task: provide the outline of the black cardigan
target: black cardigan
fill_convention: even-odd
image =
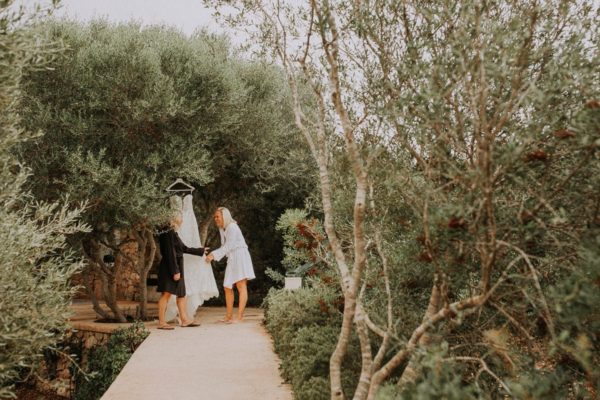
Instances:
[[[161,263],[172,275],[183,272],[183,254],[186,253],[194,255],[201,256],[204,254],[204,247],[195,248],[187,247],[181,240],[177,233],[173,229],[160,234],[159,237],[160,249],[162,258]]]

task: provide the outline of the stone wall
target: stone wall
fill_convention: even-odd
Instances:
[[[118,300],[124,300],[139,301],[139,291],[138,287],[140,278],[139,274],[135,270],[134,264],[137,260],[137,249],[138,247],[136,242],[131,242],[121,246],[121,251],[125,255],[120,255],[116,257],[116,263],[118,268],[117,281],[117,296]]]
[[[139,284],[140,276],[135,270],[134,264],[137,260],[137,243],[133,240],[126,243],[120,247],[121,251],[124,255],[118,255],[115,260],[115,266],[117,270],[117,300],[139,301]],[[80,299],[87,299],[88,296],[84,287],[84,281],[81,274],[77,274],[72,278],[73,285],[82,287],[74,297]],[[94,288],[94,293],[99,300],[103,300],[104,296],[100,276],[93,276]]]

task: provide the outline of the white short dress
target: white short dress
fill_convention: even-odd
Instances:
[[[228,224],[222,237],[222,246],[211,252],[215,260],[219,261],[226,256],[228,257],[223,286],[227,288],[231,289],[236,282],[246,279],[250,280],[255,278],[252,262],[248,248],[241,231],[237,223],[233,222]]]

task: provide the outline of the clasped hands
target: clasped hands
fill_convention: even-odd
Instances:
[[[209,263],[212,262],[214,260],[214,256],[213,255],[209,253],[210,248],[208,247],[204,247],[205,254],[208,254],[206,255],[206,259]],[[179,281],[181,278],[181,274],[179,273],[173,275],[173,280],[175,281]]]

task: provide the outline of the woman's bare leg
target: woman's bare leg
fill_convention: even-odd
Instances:
[[[228,288],[224,287],[225,298],[226,302],[226,310],[227,308],[226,315],[224,321],[232,321],[233,311],[234,295],[233,288]]]
[[[236,286],[238,290],[239,294],[238,315],[238,321],[242,321],[248,298],[247,284],[247,280],[245,279],[240,281],[236,282]]]
[[[165,292],[163,292],[158,302],[158,310],[159,326],[163,326],[167,325],[166,320],[165,322],[165,317],[167,306],[171,293]]]
[[[177,297],[176,302],[179,313],[179,316],[181,323],[182,326],[190,323],[193,322],[188,319],[186,305],[187,307],[186,297]]]

